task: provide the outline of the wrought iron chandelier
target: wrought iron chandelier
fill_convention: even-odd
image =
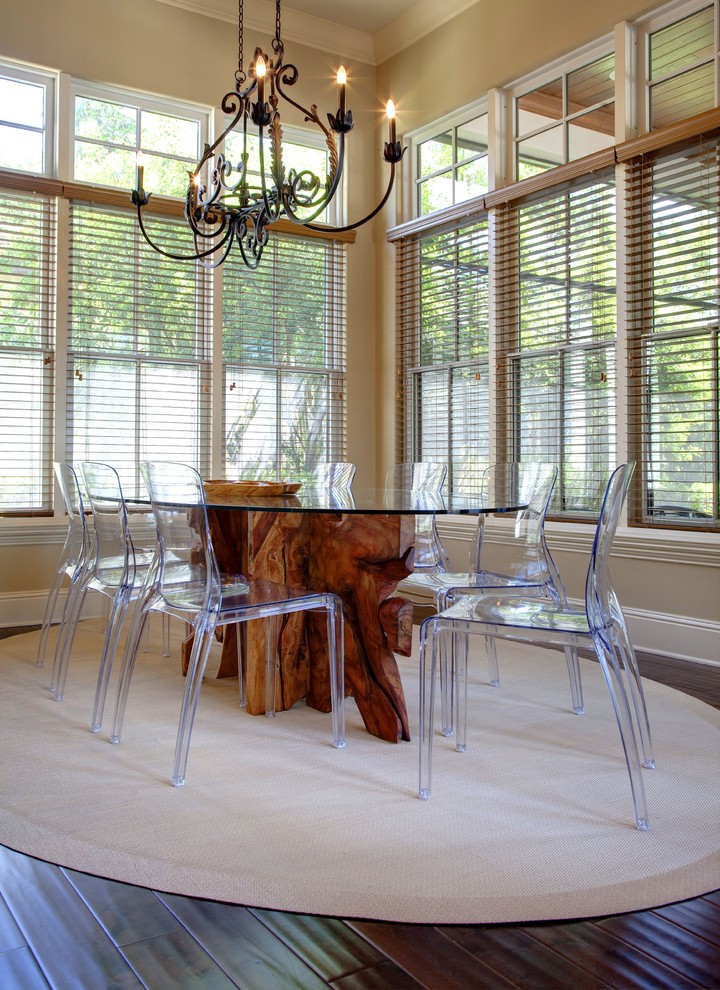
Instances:
[[[203,156],[190,176],[184,213],[193,235],[194,253],[178,255],[153,242],[146,228],[142,214],[152,195],[143,189],[143,166],[138,162],[135,191],[131,192],[143,236],[153,249],[176,261],[197,261],[211,269],[222,264],[236,245],[247,268],[256,269],[269,238],[268,226],[282,218],[311,230],[340,232],[352,230],[371,220],[385,205],[393,188],[395,169],[405,151],[396,138],[395,111],[392,101],[387,101],[388,140],[384,145],[383,158],[391,167],[386,191],[377,206],[360,220],[340,227],[314,223],[325,211],[338,189],[344,165],[345,136],[353,127],[352,111],[346,108],[346,71],[342,65],[337,71],[338,111],[327,115],[327,127],[320,118],[316,104],[305,109],[284,90],[296,84],[300,73],[295,65],[284,62],[284,47],[281,37],[281,0],[276,0],[276,29],[272,44],[273,58],[257,48],[246,72],[243,66],[243,0],[238,1],[238,61],[234,89],[223,97],[221,110],[232,119],[214,143],[205,145]],[[328,166],[324,178],[307,169],[285,168],[280,100],[295,108],[324,135]],[[224,140],[232,131],[239,135],[242,145],[240,159],[233,164],[224,154]],[[257,149],[256,171],[250,168],[252,146]]]

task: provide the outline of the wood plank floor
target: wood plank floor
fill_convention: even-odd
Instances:
[[[64,869],[0,847],[0,990],[110,990],[116,988],[146,988],[152,990],[212,990],[231,987],[246,990],[447,990],[578,990],[642,988],[719,990],[720,986],[720,892],[649,911],[580,921],[515,925],[441,926],[398,924],[290,914],[160,893]],[[640,656],[643,675],[662,681],[720,708],[720,670],[706,665]],[[26,629],[0,630],[0,637]]]

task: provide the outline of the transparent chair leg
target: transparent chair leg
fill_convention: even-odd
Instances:
[[[49,631],[51,626],[65,571],[59,570],[54,574],[47,600],[42,622],[40,639],[36,661],[36,667],[43,667],[45,659]]]
[[[150,624],[149,622],[144,625],[143,634],[141,640],[140,648],[141,652],[146,653],[149,651],[150,641]]]
[[[585,713],[583,698],[582,683],[579,663],[577,651],[576,647],[566,646],[564,648],[570,683],[573,713],[580,715]]]
[[[344,698],[345,694],[344,679],[344,621],[342,603],[334,602],[326,609],[327,621],[327,638],[329,657],[329,669],[330,682],[333,744],[334,748],[342,748],[346,745],[345,734],[345,715]]]
[[[439,658],[441,701],[442,725],[441,731],[443,736],[448,737],[452,736],[454,732],[455,697],[457,673],[456,668],[456,660],[453,641],[448,644],[448,637],[442,635],[438,644]]]
[[[163,657],[170,657],[170,616],[164,612],[162,615],[162,634],[163,638],[162,654]]]
[[[247,674],[246,665],[246,655],[245,642],[247,623],[235,623],[236,647],[236,651],[238,674],[240,707],[247,707],[247,687],[246,678]]]
[[[185,784],[190,741],[203,678],[213,640],[214,624],[202,619],[197,627],[187,675],[180,716],[179,726],[171,779],[173,786],[181,786]]]
[[[637,830],[646,831],[650,828],[649,824],[645,792],[637,743],[632,716],[624,686],[624,681],[615,651],[607,649],[606,645],[599,636],[594,636],[595,646],[611,699],[617,722],[625,755],[631,787]]]
[[[422,800],[428,800],[431,795],[431,785],[434,701],[435,683],[435,673],[437,657],[437,618],[433,616],[422,621],[419,636],[419,725],[418,738],[419,760],[419,780],[418,797]],[[428,648],[431,656],[428,663]]]
[[[50,687],[54,700],[61,701],[63,697],[70,656],[87,588],[80,585],[68,600],[67,615],[61,624],[61,633],[56,648]]]
[[[91,727],[91,732],[97,732],[101,729],[110,676],[120,634],[129,603],[130,595],[130,588],[125,588],[116,596],[110,614],[110,619],[106,635],[99,669]]]
[[[494,637],[484,637],[485,641],[486,651],[489,673],[489,682],[492,687],[498,687],[500,682],[499,677],[499,669],[497,655],[496,643]]]
[[[279,663],[279,627],[277,615],[273,615],[265,619],[265,642],[266,646],[265,657],[265,715],[270,718],[274,717],[276,713],[277,671]]]
[[[143,610],[141,602],[138,601],[131,629],[126,641],[124,649],[110,739],[111,743],[116,744],[120,742],[130,684],[144,631],[149,619],[149,613]]]
[[[624,621],[618,622],[616,617],[615,637],[622,661],[629,695],[632,702],[632,710],[635,715],[635,722],[642,752],[643,760],[643,766],[648,769],[655,769],[655,763],[649,722],[639,670],[635,653],[625,626]]]
[[[455,714],[456,748],[457,752],[465,752],[467,747],[467,705],[468,683],[468,637],[467,633],[452,632],[453,652],[456,657],[456,684],[455,688],[456,708]]]

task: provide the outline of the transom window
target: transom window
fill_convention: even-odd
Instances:
[[[124,189],[135,188],[138,154],[145,171],[143,185],[149,191],[159,194],[184,198],[188,187],[188,172],[196,166],[207,129],[207,114],[201,111],[174,107],[170,104],[128,96],[120,102],[117,94],[82,87],[75,90],[73,101],[73,176],[78,181]]]
[[[546,82],[514,97],[513,141],[515,178],[522,179],[611,146],[615,139],[615,55],[611,52],[571,71],[561,72]]]
[[[484,113],[452,126],[419,141],[417,145],[417,211],[419,215],[424,215],[481,195],[489,188],[488,163],[488,115]]]
[[[644,46],[641,50],[645,66],[646,104],[645,108],[649,129],[657,128],[703,111],[715,105],[718,45],[717,36],[717,4],[711,3],[681,18],[658,26],[651,20],[644,35]]]
[[[4,168],[41,174],[52,174],[53,94],[54,88],[52,78],[41,74],[0,65],[0,168]]]

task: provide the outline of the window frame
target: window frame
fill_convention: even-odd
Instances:
[[[6,171],[23,175],[38,174],[50,177],[56,175],[55,144],[56,122],[56,95],[58,87],[58,74],[34,68],[3,59],[0,63],[0,76],[9,80],[41,86],[44,90],[44,125],[41,131],[43,135],[43,170],[39,173],[33,173],[28,170],[7,168]],[[25,131],[29,128],[20,125],[9,125]],[[37,132],[37,128],[30,128],[33,132]]]
[[[513,182],[523,181],[518,178],[518,159],[517,148],[522,140],[545,133],[554,127],[563,126],[563,161],[558,165],[564,165],[579,159],[570,159],[568,152],[568,128],[571,122],[590,110],[612,102],[616,108],[619,104],[619,76],[618,65],[620,61],[615,50],[613,37],[608,35],[575,52],[572,56],[554,61],[546,67],[523,78],[505,89],[507,100],[507,141],[506,148],[508,181]],[[567,106],[567,78],[574,72],[601,60],[611,54],[615,54],[615,93],[612,101],[601,101],[590,108],[584,108],[575,112],[569,112]],[[517,135],[517,106],[520,99],[539,88],[558,79],[562,82],[562,95],[563,115],[555,122],[521,135]],[[609,141],[608,146],[615,144],[617,134]],[[552,171],[552,168],[541,171]]]
[[[459,207],[473,200],[471,199],[456,201],[455,196],[456,181],[455,174],[458,168],[472,161],[479,160],[480,156],[465,160],[459,159],[455,153],[457,130],[467,123],[484,115],[488,116],[488,128],[490,132],[490,114],[489,99],[485,97],[467,105],[460,110],[443,116],[429,125],[408,133],[405,137],[409,149],[406,158],[410,165],[410,178],[405,180],[406,189],[413,190],[408,197],[411,204],[408,212],[417,217],[434,215],[420,213],[420,201],[422,184],[429,179],[451,172],[453,178],[453,204],[448,208]],[[419,152],[422,144],[450,129],[453,135],[452,147],[453,151],[451,164],[427,176],[421,177],[419,165]],[[489,145],[487,154],[489,181],[492,184],[492,135],[488,133]]]
[[[635,25],[637,44],[637,79],[636,83],[637,115],[640,133],[650,133],[651,95],[652,88],[672,78],[677,78],[702,65],[712,62],[714,67],[715,97],[715,105],[717,105],[720,92],[720,0],[687,0],[683,3],[673,3],[651,13],[646,17],[639,19]],[[652,36],[660,31],[684,20],[709,7],[714,9],[714,53],[673,73],[669,73],[657,80],[650,80],[650,46]]]

